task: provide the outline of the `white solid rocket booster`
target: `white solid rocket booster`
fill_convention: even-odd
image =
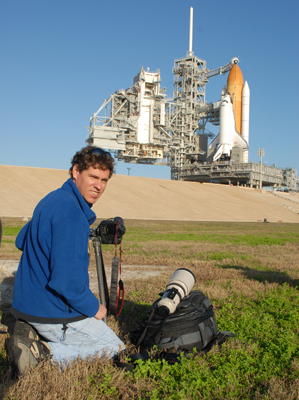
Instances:
[[[249,86],[247,81],[246,80],[242,91],[242,129],[241,127],[242,136],[247,142],[249,145],[249,118],[250,98],[250,91]]]
[[[248,147],[249,145],[249,119],[250,99],[250,91],[249,86],[247,81],[246,80],[242,91],[242,126],[241,130],[243,139],[247,141]],[[243,162],[248,162],[248,149],[243,151]]]

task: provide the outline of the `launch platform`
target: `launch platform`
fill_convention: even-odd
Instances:
[[[178,179],[186,181],[208,182],[212,182],[233,185],[237,185],[258,188],[261,186],[268,187],[280,187],[285,186],[291,191],[296,191],[297,187],[297,172],[295,169],[291,168],[283,170],[272,166],[262,165],[251,162],[247,163],[237,163],[231,162],[219,161],[212,163],[195,163],[191,166],[181,168],[178,172]]]

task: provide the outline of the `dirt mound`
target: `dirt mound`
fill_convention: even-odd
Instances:
[[[270,222],[299,222],[299,197],[288,194],[274,195],[268,192],[249,188],[208,183],[202,184],[195,182],[174,181],[162,179],[146,178],[122,175],[114,175],[110,181],[103,196],[93,208],[98,218],[108,218],[118,215],[126,219],[218,221],[246,221],[251,222],[262,221],[266,218]],[[69,176],[68,171],[64,170],[11,166],[0,165],[0,216],[19,217],[30,217],[38,201],[51,191],[59,188]]]

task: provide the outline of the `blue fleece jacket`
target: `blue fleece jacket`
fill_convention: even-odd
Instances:
[[[89,227],[96,219],[95,213],[91,209],[91,204],[87,203],[78,190],[72,179],[68,179],[61,188],[48,194],[35,208],[32,219],[22,229],[16,239],[16,246],[23,252],[15,279],[12,313],[17,317],[30,322],[55,323],[65,323],[95,316],[99,307],[99,302],[89,288],[89,281],[88,268],[89,262],[88,249]]]

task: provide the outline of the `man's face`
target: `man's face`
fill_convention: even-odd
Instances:
[[[109,179],[110,170],[104,170],[91,167],[85,170],[80,173],[78,167],[78,165],[74,165],[72,172],[73,176],[73,180],[79,191],[85,200],[89,203],[94,204],[99,198],[103,193],[106,187],[107,183]]]

